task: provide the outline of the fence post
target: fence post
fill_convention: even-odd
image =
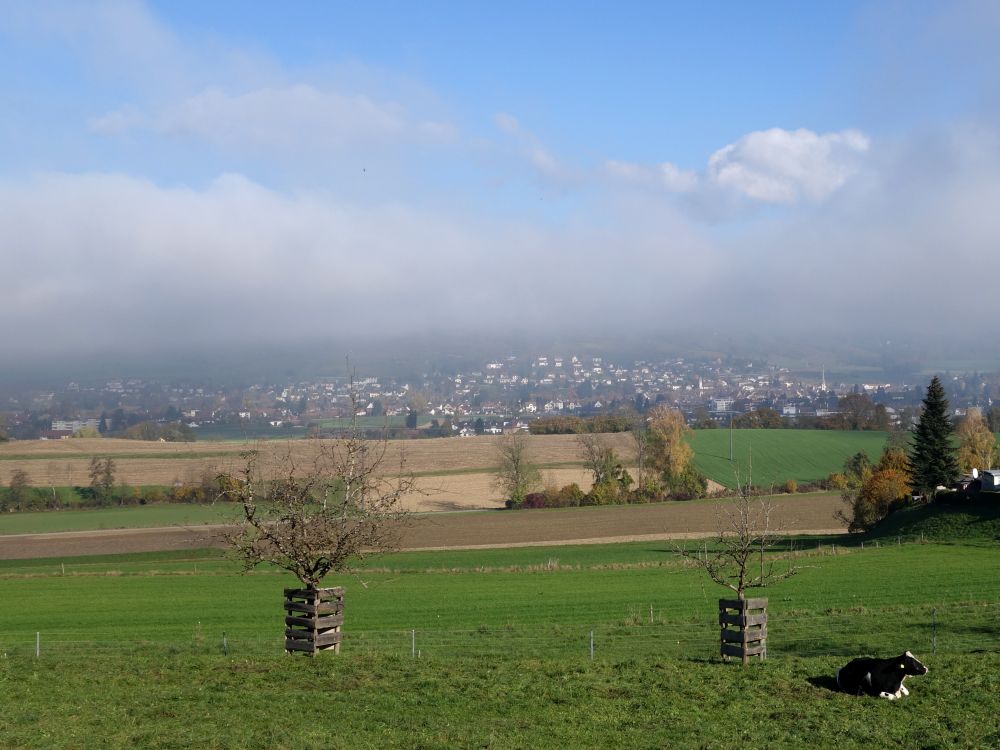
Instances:
[[[415,629],[411,629],[411,657],[416,658],[415,634]]]
[[[653,606],[654,605],[650,604],[650,624],[652,625],[654,622],[654,617]]]
[[[222,643],[224,655],[228,656],[228,646],[227,637],[225,631],[222,634]]]
[[[40,658],[40,632],[36,632],[36,650],[35,654],[36,658]]]
[[[592,629],[590,632],[590,659],[593,660],[594,658],[594,632]]]
[[[932,654],[936,654],[937,628],[936,608],[933,608],[932,613]]]

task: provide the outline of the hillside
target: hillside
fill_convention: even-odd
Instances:
[[[1000,541],[1000,493],[982,493],[980,497],[974,500],[945,503],[939,502],[919,507],[903,509],[892,514],[879,524],[868,534],[867,538],[904,537],[911,538],[920,537],[926,540],[943,541],[984,540]]]

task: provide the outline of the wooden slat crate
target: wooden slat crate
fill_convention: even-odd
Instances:
[[[740,657],[746,664],[749,656],[757,656],[762,660],[766,659],[767,621],[767,598],[753,598],[742,600],[723,599],[719,601],[720,653],[724,658],[733,657]]]
[[[285,650],[289,653],[305,653],[313,656],[320,651],[327,650],[339,652],[342,638],[341,627],[344,620],[344,587],[339,587],[316,589],[284,589],[284,608],[287,614],[285,618]]]

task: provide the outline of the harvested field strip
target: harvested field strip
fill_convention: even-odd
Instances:
[[[193,452],[188,451],[169,453],[161,451],[155,452],[146,451],[124,452],[116,451],[104,453],[99,452],[83,453],[16,453],[12,454],[0,453],[0,461],[29,461],[52,460],[89,460],[94,457],[101,457],[110,456],[117,460],[147,459],[170,460],[200,459],[239,455],[239,450],[218,450],[214,451]]]
[[[718,528],[720,511],[729,500],[706,500],[631,506],[610,506],[548,510],[500,511],[456,513],[431,513],[415,516],[403,533],[402,546],[407,549],[558,544],[584,540],[626,540],[634,538],[700,536],[715,534]],[[137,529],[94,531],[79,530],[75,533],[60,534],[46,533],[26,536],[0,535],[0,559],[8,559],[152,551],[163,549],[194,549],[214,546],[218,530],[192,525],[182,528]],[[774,497],[773,521],[787,533],[843,530],[833,513],[843,504],[838,496],[827,494]],[[46,524],[65,518],[70,523],[100,522],[100,511],[33,514],[37,520]],[[139,523],[145,511],[157,508],[171,513],[175,508],[194,512],[199,506],[152,506],[148,508],[121,509],[126,520],[131,524]],[[55,528],[49,524],[44,530],[50,533]],[[222,514],[227,506],[215,506]]]
[[[413,472],[413,476],[420,477],[457,476],[471,474],[479,474],[483,473],[483,468],[467,468],[463,469],[431,470]],[[535,465],[541,470],[578,467],[584,467],[584,462],[580,460],[573,461],[567,460],[567,461],[540,463]],[[497,467],[488,467],[493,471]]]

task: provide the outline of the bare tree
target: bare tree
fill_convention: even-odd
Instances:
[[[227,539],[248,571],[265,562],[293,573],[307,589],[316,589],[327,574],[345,570],[368,555],[396,548],[405,513],[399,505],[404,495],[416,490],[414,477],[406,470],[404,454],[387,474],[387,439],[367,440],[356,423],[348,435],[335,441],[310,441],[316,452],[307,465],[299,466],[290,448],[269,471],[261,466],[261,452],[256,448],[243,453],[244,464],[240,473],[220,476],[223,494],[242,505],[242,526]]]
[[[28,473],[22,469],[14,469],[11,474],[8,487],[5,493],[0,494],[0,510],[26,510],[31,508],[34,491]]]
[[[593,484],[590,494],[601,502],[620,502],[626,498],[633,480],[612,447],[599,434],[585,433],[577,436],[576,440],[586,469],[593,475]]]
[[[777,531],[771,528],[772,503],[765,497],[757,496],[748,485],[741,485],[734,504],[722,512],[714,551],[699,556],[696,552],[683,551],[684,556],[698,563],[714,582],[735,592],[739,600],[744,600],[746,589],[763,587],[793,575],[797,570],[793,567],[780,571],[774,570],[774,559],[768,560],[765,553],[775,546],[780,537]]]
[[[738,470],[736,476],[738,493],[733,504],[724,507],[718,517],[718,535],[711,551],[707,545],[701,552],[676,548],[682,555],[704,569],[712,581],[736,593],[738,601],[745,602],[747,589],[762,588],[794,575],[798,568],[790,566],[783,570],[776,570],[774,557],[768,558],[767,553],[779,540],[779,531],[772,528],[772,505],[767,497],[759,494],[752,486],[749,473],[745,484],[741,480]],[[742,659],[747,664],[747,656],[744,652]]]
[[[637,480],[639,488],[646,488],[649,483],[648,471],[646,466],[649,448],[649,441],[650,437],[645,416],[636,412],[630,415],[630,433],[634,441],[636,452]]]
[[[520,506],[526,495],[541,484],[541,477],[537,466],[531,461],[527,435],[519,430],[501,436],[497,442],[497,450],[498,466],[495,473],[494,486],[500,491],[513,507]]]
[[[579,448],[579,453],[584,462],[584,467],[592,473],[594,485],[605,483],[611,478],[616,465],[620,463],[613,449],[604,441],[600,435],[591,433],[584,433],[576,436],[576,441]]]

